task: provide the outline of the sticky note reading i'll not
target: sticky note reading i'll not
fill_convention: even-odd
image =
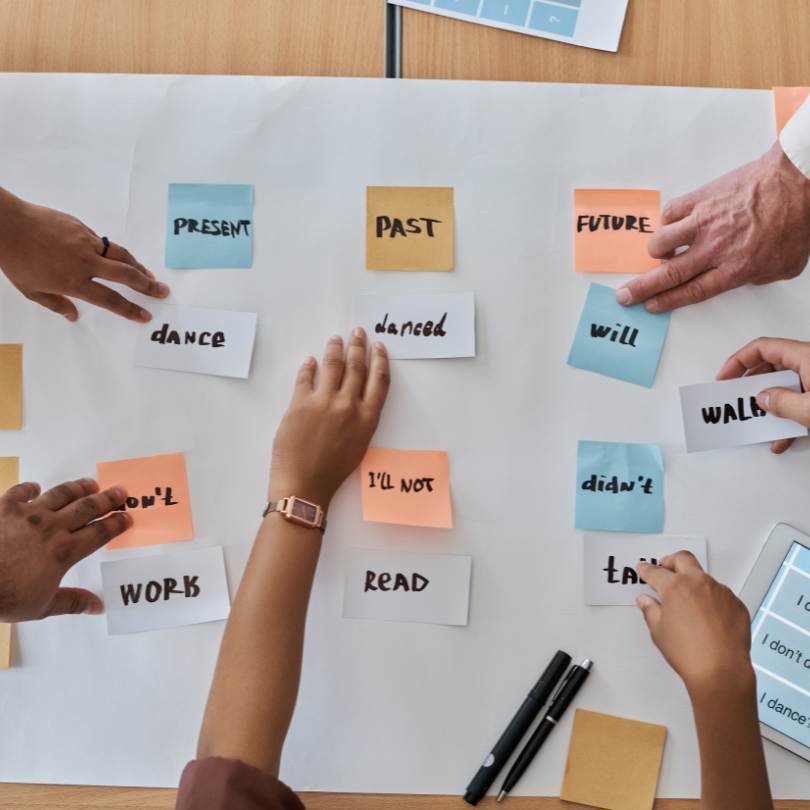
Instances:
[[[411,271],[452,271],[454,266],[454,193],[451,187],[375,187],[369,186],[367,191],[366,240],[366,267],[370,270]]]
[[[173,183],[169,185],[165,266],[172,268],[250,268],[252,264],[253,214],[253,185]]]
[[[779,135],[784,127],[801,106],[810,94],[810,87],[773,87],[774,109],[777,135]]]
[[[370,448],[361,464],[361,478],[363,517],[367,521],[425,527],[452,528],[453,524],[450,488],[448,453],[440,451],[402,450]]]
[[[0,430],[20,430],[22,426],[23,357],[23,349],[21,344],[0,344]]]
[[[648,388],[653,385],[670,322],[671,313],[650,313],[640,304],[625,308],[616,301],[614,288],[591,283],[568,358],[569,366],[591,371]]]
[[[638,444],[586,441],[578,441],[575,528],[584,530],[645,533],[662,533],[664,521],[664,473],[663,458],[659,447],[652,444]]]
[[[122,486],[128,494],[123,509],[132,517],[133,526],[104,547],[110,549],[127,548],[190,540],[194,538],[189,491],[184,453],[173,453],[140,458],[97,463],[97,480],[101,490],[114,486]]]
[[[655,190],[633,189],[575,189],[574,194],[574,237],[575,271],[585,273],[643,273],[659,265],[660,261],[651,257],[647,249],[649,238],[660,225],[660,192]]]

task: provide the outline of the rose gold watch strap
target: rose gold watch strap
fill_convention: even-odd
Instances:
[[[321,524],[318,526],[304,524],[294,520],[289,520],[285,511],[289,497],[284,497],[275,502],[269,501],[262,515],[263,519],[273,512],[279,512],[288,521],[305,528],[312,528],[317,529],[323,533],[326,531],[327,521],[320,506],[318,507],[321,515]]]

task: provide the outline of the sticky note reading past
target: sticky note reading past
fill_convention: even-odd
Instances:
[[[189,491],[184,453],[173,453],[163,455],[97,463],[97,478],[99,486],[102,490],[116,485],[124,487],[128,495],[123,508],[132,517],[133,526],[104,547],[110,549],[146,546],[194,539]]]
[[[660,261],[649,256],[647,246],[650,236],[660,225],[660,191],[633,189],[575,189],[574,194],[574,237],[575,271],[586,273],[643,273],[659,265]]]
[[[23,356],[23,349],[21,344],[0,344],[0,430],[20,430],[22,425]]]
[[[653,810],[667,729],[663,726],[577,709],[575,715],[564,778],[560,796],[562,800],[610,810]]]
[[[449,472],[449,461],[447,453],[442,451],[398,450],[370,447],[361,465],[361,478],[363,517],[367,521],[426,527],[449,528],[453,526]]]
[[[0,496],[10,488],[18,483],[19,479],[19,458],[15,457],[0,457]]]
[[[367,189],[366,243],[366,268],[372,270],[415,271],[451,271],[454,266],[454,220],[453,187],[371,187]]]
[[[801,106],[810,94],[810,87],[773,87],[773,93],[777,135],[779,135],[784,127]]]
[[[568,358],[568,365],[646,387],[652,387],[670,322],[671,313],[649,313],[641,304],[625,308],[616,302],[614,288],[591,283]]]
[[[172,268],[250,268],[252,264],[253,210],[253,186],[232,184],[197,184],[173,183],[169,185],[166,248],[166,266]]]
[[[585,441],[579,441],[577,454],[576,528],[584,530],[643,533],[659,533],[663,531],[664,515],[664,466],[660,448],[653,444],[637,444]]]

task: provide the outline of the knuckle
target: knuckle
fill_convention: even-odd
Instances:
[[[324,365],[332,369],[340,369],[343,367],[344,363],[342,356],[332,355],[327,355],[324,360]]]
[[[682,282],[682,275],[679,264],[673,261],[668,261],[663,264],[664,269],[663,274],[664,278],[671,288],[677,286]]]
[[[694,279],[684,287],[684,292],[688,301],[693,304],[703,302],[707,297],[707,293],[703,281],[699,279]]]
[[[72,593],[66,609],[68,614],[78,614],[82,612],[83,608],[83,601],[81,596],[77,593]]]
[[[364,372],[366,368],[365,360],[357,357],[349,357],[346,363],[348,370],[355,372]]]

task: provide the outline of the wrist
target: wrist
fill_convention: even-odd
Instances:
[[[784,150],[779,140],[777,140],[767,155],[773,168],[781,179],[804,196],[805,203],[810,205],[810,180]]]
[[[277,479],[271,476],[268,492],[268,497],[270,501],[276,502],[282,498],[293,496],[320,506],[326,516],[333,495],[324,487],[314,482],[308,482],[301,480],[282,478]]]
[[[684,680],[691,701],[696,711],[703,706],[731,701],[740,706],[740,701],[756,701],[756,678],[750,659],[746,658],[734,664],[719,666],[713,669],[705,671]]]

